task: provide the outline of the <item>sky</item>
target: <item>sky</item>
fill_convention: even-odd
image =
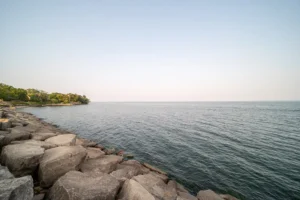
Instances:
[[[193,0],[91,0],[87,1],[67,0],[37,1],[0,0],[0,82],[22,88],[35,88],[50,92],[75,93],[87,95],[92,101],[239,101],[300,100],[300,0]]]

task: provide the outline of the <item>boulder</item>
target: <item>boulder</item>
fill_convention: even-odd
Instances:
[[[130,166],[128,165],[120,169],[116,169],[118,170],[112,172],[112,173],[109,174],[114,177],[119,181],[122,183],[128,179],[132,179],[131,178],[140,174],[140,168],[135,166]]]
[[[139,175],[132,178],[136,181],[140,184],[150,193],[156,198],[161,199],[163,199],[165,194],[165,189],[166,191],[167,186],[161,179],[151,174],[147,174],[143,175]]]
[[[34,124],[29,124],[26,126],[17,126],[13,128],[11,128],[11,133],[31,133],[35,132],[39,129],[40,125]]]
[[[124,161],[117,166],[117,169],[119,169],[123,168],[127,166],[133,166],[140,169],[139,175],[140,174],[145,174],[150,173],[150,170],[142,165],[141,163],[135,160],[126,160],[128,161]]]
[[[44,149],[39,146],[30,145],[26,144],[12,144],[14,145],[9,145],[4,147],[1,154],[1,163],[7,166],[8,168],[16,177],[28,175],[32,174],[37,168],[38,165],[44,153]]]
[[[48,142],[43,141],[31,140],[22,140],[20,141],[14,141],[10,143],[13,144],[27,144],[33,146],[39,146],[45,149],[49,149],[52,148],[57,147],[56,145]]]
[[[50,191],[49,195],[49,199],[54,200],[94,200],[98,199],[105,200],[114,200],[118,191],[120,187],[120,183],[116,179],[109,175],[104,173],[99,176],[90,176],[86,174],[76,171],[70,171],[63,176],[58,179],[53,186]]]
[[[149,173],[157,177],[158,178],[159,178],[165,182],[166,183],[167,183],[169,179],[168,176],[162,174],[152,171],[149,172]]]
[[[182,192],[178,192],[177,191],[178,195],[176,200],[199,200],[197,198],[188,193]]]
[[[78,138],[76,140],[76,145],[82,145],[84,147],[94,147],[98,144],[94,142],[86,139]]]
[[[32,200],[33,196],[33,180],[31,176],[25,176],[23,177],[0,180],[0,199],[3,200]]]
[[[98,170],[104,173],[110,173],[116,169],[117,165],[117,164],[121,162],[123,158],[119,156],[113,155],[106,155],[104,156],[99,158],[93,159],[89,159],[84,162],[81,166],[81,171],[84,172],[95,170]]]
[[[0,180],[12,178],[14,178],[14,177],[10,172],[7,167],[0,165]]]
[[[197,198],[200,200],[223,200],[223,198],[222,198],[217,194],[213,191],[211,190],[200,190],[197,195]]]
[[[99,158],[104,156],[106,154],[98,148],[88,147],[87,148],[87,157],[85,158],[90,159]]]
[[[176,181],[177,190],[178,192],[189,193],[189,191],[182,185],[177,182]]]
[[[71,146],[75,145],[76,139],[76,135],[72,134],[63,134],[61,135],[56,135],[58,136],[51,137],[45,140],[47,142],[52,143],[58,146]]]
[[[10,119],[2,118],[0,118],[0,130],[8,130],[6,129],[11,128],[11,126],[12,124]]]
[[[237,198],[232,196],[233,195],[225,194],[221,194],[219,195],[222,199],[223,197],[223,200],[240,200],[238,199]]]
[[[5,117],[3,115],[3,111],[1,109],[0,111],[0,118]]]
[[[12,122],[11,126],[14,127],[19,126],[23,126],[23,124],[19,122]]]
[[[166,189],[165,190],[163,199],[166,200],[176,200],[177,198],[176,182],[172,180],[170,180],[167,185]]]
[[[30,139],[30,134],[28,133],[11,133],[6,135],[5,135],[0,138],[0,149],[4,146],[5,146],[9,144],[13,141],[18,140],[25,140]]]
[[[166,175],[168,174],[160,169],[158,169],[158,168],[151,165],[147,163],[143,163],[144,166],[152,171],[154,171],[161,174]]]
[[[51,137],[57,136],[55,135],[57,134],[50,132],[45,133],[39,132],[34,132],[36,133],[31,133],[31,137],[34,141],[35,140],[43,141]]]
[[[107,148],[109,149],[105,149],[104,151],[107,155],[116,154],[117,152],[115,148]]]
[[[134,180],[132,179],[126,181],[125,182],[119,195],[119,200],[155,200],[155,199],[144,187]]]
[[[85,158],[86,154],[86,149],[81,146],[60,146],[62,147],[58,147],[46,150],[44,155],[40,163],[39,172],[38,172],[40,183],[42,187],[48,187],[52,185],[58,178],[62,176],[69,171],[76,170],[78,170],[79,166]]]
[[[45,194],[38,194],[34,196],[32,200],[43,200],[45,196]]]

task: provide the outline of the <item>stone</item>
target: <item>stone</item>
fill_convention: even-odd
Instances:
[[[0,118],[0,130],[8,130],[6,129],[11,128],[12,123],[10,119],[2,118]]]
[[[110,149],[105,149],[104,151],[107,155],[116,154],[116,149],[114,148],[108,148]]]
[[[144,166],[152,171],[154,171],[164,175],[166,175],[168,174],[160,169],[158,169],[158,168],[151,165],[147,163],[143,163]]]
[[[171,180],[170,180],[167,185],[166,189],[165,190],[163,199],[166,200],[176,200],[177,198],[177,192],[176,188],[177,186],[175,181]]]
[[[23,124],[18,122],[12,122],[11,126],[14,127],[19,126],[23,126]]]
[[[34,196],[32,200],[43,200],[45,196],[45,194],[38,194]]]
[[[189,191],[182,185],[177,182],[176,181],[177,189],[178,192],[189,193]]]
[[[162,174],[152,171],[149,172],[149,173],[159,178],[165,182],[166,184],[169,178],[168,177],[168,176]]]
[[[19,141],[14,141],[10,144],[27,144],[33,146],[39,146],[47,150],[48,149],[52,148],[57,147],[57,145],[47,142],[43,141],[31,140],[23,140]]]
[[[1,163],[7,166],[10,171],[17,177],[22,176],[33,174],[33,173],[37,168],[38,165],[44,153],[44,149],[39,146],[34,146],[26,144],[12,144],[14,145],[9,145],[4,147],[1,154]]]
[[[0,180],[12,178],[14,178],[14,177],[10,172],[7,167],[0,165]]]
[[[34,132],[36,133],[31,133],[31,137],[34,141],[35,140],[43,141],[51,137],[58,136],[54,133],[50,132],[45,133],[39,132]]]
[[[29,124],[26,126],[17,126],[11,129],[11,133],[31,133],[35,132],[39,129],[40,125]]]
[[[119,200],[155,200],[155,199],[144,187],[134,180],[132,179],[126,181],[125,182],[119,195]]]
[[[53,186],[50,191],[49,195],[49,199],[54,200],[95,200],[99,199],[104,200],[114,200],[120,187],[120,183],[116,179],[109,175],[104,173],[100,176],[95,176],[93,177],[83,173],[76,171],[70,171],[63,176],[58,179]]]
[[[23,177],[0,180],[0,199],[3,200],[32,200],[33,196],[33,180],[31,176],[25,176]]]
[[[112,173],[109,174],[114,177],[119,181],[122,183],[128,179],[130,179],[135,176],[139,175],[140,171],[140,168],[139,167],[127,165],[127,166],[124,167],[120,169],[116,169],[118,170],[112,172]]]
[[[117,165],[117,164],[121,162],[123,158],[119,156],[113,155],[106,155],[104,156],[99,158],[93,159],[89,159],[85,161],[84,162],[81,166],[81,171],[84,172],[95,170],[98,170],[104,173],[110,173],[116,169]]]
[[[60,146],[62,147],[58,147],[46,150],[44,155],[40,163],[38,174],[41,186],[44,187],[48,187],[52,185],[58,178],[62,176],[69,171],[76,170],[78,170],[80,165],[85,158],[86,154],[86,149],[81,146]]]
[[[123,168],[127,166],[133,166],[137,168],[139,168],[140,171],[139,174],[145,174],[150,173],[150,170],[142,165],[141,163],[135,160],[126,160],[128,161],[124,161],[117,166],[117,169],[119,169]]]
[[[99,158],[104,156],[106,154],[98,148],[88,147],[87,148],[87,157],[85,158],[90,159]]]
[[[47,142],[55,144],[58,146],[71,146],[75,145],[76,139],[76,135],[72,134],[61,134],[63,135],[59,135],[52,137],[51,137],[45,140]]]
[[[199,200],[197,198],[188,193],[182,192],[178,192],[177,191],[178,195],[176,200]]]
[[[3,111],[1,109],[0,111],[0,118],[5,117],[3,115]]]
[[[151,174],[146,174],[144,175],[140,175],[133,177],[133,180],[137,181],[140,184],[150,193],[156,198],[159,199],[163,199],[167,185],[159,178]]]
[[[4,146],[8,145],[9,144],[13,141],[20,140],[25,140],[30,139],[30,134],[28,133],[12,133],[5,135],[3,138],[3,135],[0,139],[0,149]]]
[[[240,200],[238,199],[237,198],[232,196],[233,195],[225,194],[221,194],[219,195],[222,199],[223,197],[223,200]]]
[[[94,147],[98,144],[94,142],[86,139],[78,138],[76,140],[76,145],[82,145],[84,147]]]
[[[211,190],[200,190],[197,195],[197,198],[200,200],[223,200],[223,198],[222,198],[217,194],[213,191]]]

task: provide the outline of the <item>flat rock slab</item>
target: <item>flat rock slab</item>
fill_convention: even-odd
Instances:
[[[158,199],[163,199],[165,194],[166,188],[167,190],[167,186],[163,181],[163,180],[151,174],[144,174],[146,175],[141,175],[133,177],[133,180],[137,181],[140,184],[150,193],[155,197]]]
[[[0,181],[4,179],[7,179],[14,178],[14,177],[10,172],[7,167],[0,165]]]
[[[119,195],[119,200],[155,200],[155,198],[142,186],[137,182],[135,180],[131,179],[126,181],[125,182]]]
[[[90,159],[99,158],[104,156],[105,154],[105,152],[101,151],[99,148],[87,147],[87,157],[85,158]]]
[[[33,191],[33,180],[31,176],[24,176],[24,177],[1,180],[0,181],[0,199],[3,200],[32,200],[34,192]]]
[[[47,142],[54,144],[58,146],[71,146],[75,145],[76,139],[76,135],[74,134],[61,134],[63,135],[59,135],[52,137],[51,137],[45,140]]]
[[[223,200],[223,198],[222,198],[217,194],[213,191],[211,190],[202,190],[198,192],[197,197],[200,200]]]
[[[83,173],[76,171],[70,171],[63,176],[57,180],[51,189],[49,195],[49,199],[54,200],[98,200],[96,199],[103,200],[114,200],[118,191],[120,187],[120,183],[116,179],[109,175],[103,173],[102,175],[93,177]]]
[[[35,133],[31,133],[31,138],[34,140],[43,141],[51,137],[57,136],[57,134],[50,132],[45,133],[41,132],[37,132]]]
[[[33,146],[37,146],[41,147],[45,149],[49,149],[52,148],[57,147],[57,145],[47,142],[43,141],[31,140],[23,140],[21,141],[14,141],[10,144],[25,144]]]
[[[96,170],[100,171],[104,173],[110,173],[116,169],[117,165],[117,164],[121,162],[123,158],[119,156],[113,155],[106,155],[100,158],[86,160],[81,166],[81,170],[82,172],[86,172]]]
[[[62,176],[66,173],[73,170],[78,170],[79,166],[85,158],[86,154],[86,150],[84,147],[80,146],[60,146],[62,147],[58,147],[46,150],[44,155],[40,163],[39,171],[39,175],[40,183],[42,187],[50,187],[58,178]]]
[[[14,145],[9,145],[4,147],[1,154],[1,163],[7,166],[8,168],[16,177],[28,175],[32,174],[37,168],[38,165],[44,153],[44,148],[40,147],[41,146],[36,146],[25,144],[12,144]]]

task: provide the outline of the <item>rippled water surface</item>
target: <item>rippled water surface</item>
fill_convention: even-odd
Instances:
[[[300,102],[216,102],[212,103],[206,102],[198,102],[196,103],[92,103],[84,106],[62,107],[27,108],[21,110],[34,114],[65,129],[71,130],[84,137],[91,139],[104,145],[126,150],[126,152],[134,154],[136,159],[149,162],[163,169],[194,193],[201,189],[210,188],[219,192],[225,192],[237,195],[241,198],[248,199],[276,200],[291,199],[300,199]]]

